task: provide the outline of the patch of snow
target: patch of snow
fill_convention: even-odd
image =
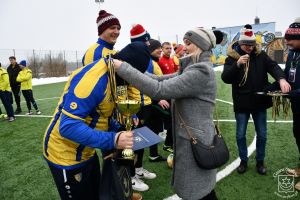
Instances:
[[[33,78],[32,81],[32,85],[34,86],[38,85],[42,85],[54,83],[65,82],[67,81],[69,77],[51,77],[49,78],[39,78],[41,79]]]

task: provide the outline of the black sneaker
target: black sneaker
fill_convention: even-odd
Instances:
[[[17,108],[14,113],[17,114],[19,114],[23,111],[19,108]]]
[[[246,172],[248,166],[247,165],[247,161],[243,161],[243,159],[240,163],[239,167],[237,168],[237,172],[240,174],[242,174]]]
[[[163,150],[168,152],[173,153],[173,151],[172,146],[163,145]]]
[[[267,171],[264,165],[264,162],[262,161],[257,161],[256,167],[257,171],[260,175],[266,175],[267,173]]]
[[[165,161],[168,159],[160,155],[159,155],[155,157],[153,157],[149,156],[149,162],[158,162]]]

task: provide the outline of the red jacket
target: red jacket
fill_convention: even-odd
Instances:
[[[159,60],[159,62],[158,63],[161,69],[163,74],[171,74],[177,71],[178,69],[178,67],[174,62],[173,58],[170,57],[166,57],[164,54]]]

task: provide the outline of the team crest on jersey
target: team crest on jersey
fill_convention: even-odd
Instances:
[[[74,177],[77,182],[80,182],[82,179],[82,173],[77,173],[79,174],[75,174]]]
[[[71,109],[75,110],[77,107],[77,103],[75,102],[71,102],[70,107]]]

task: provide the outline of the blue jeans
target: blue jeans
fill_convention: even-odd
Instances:
[[[266,110],[250,113],[241,113],[237,112],[235,113],[236,123],[236,137],[239,154],[241,160],[246,161],[248,160],[248,153],[246,139],[246,134],[247,126],[250,115],[251,114],[253,119],[257,136],[256,147],[256,160],[259,161],[263,161],[265,157],[265,151],[267,136],[266,137],[267,131],[267,121],[266,116],[267,118]]]

